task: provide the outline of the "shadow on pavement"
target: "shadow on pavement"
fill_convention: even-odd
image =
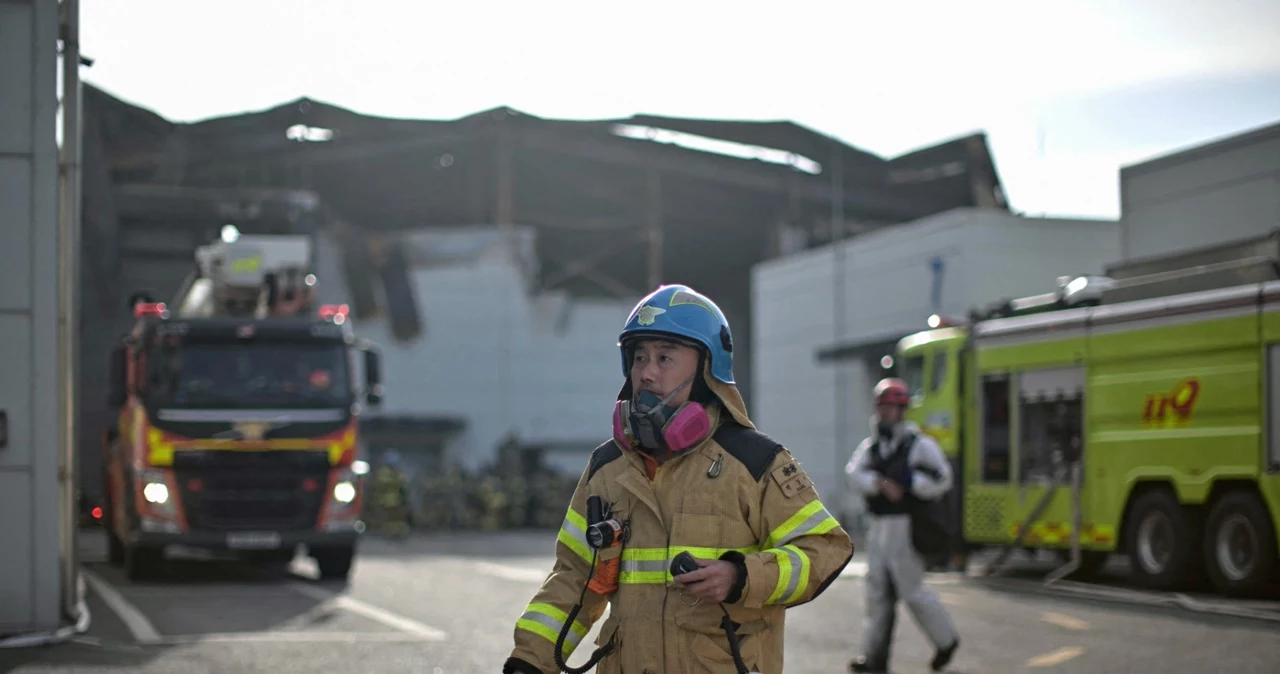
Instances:
[[[46,672],[56,667],[73,667],[77,668],[102,667],[124,672],[143,668],[154,659],[161,657],[168,647],[141,647],[130,644],[108,642],[91,637],[81,637],[62,644],[21,649],[10,649],[0,650],[0,672],[25,671],[24,666],[31,665],[34,671]]]
[[[1051,599],[1055,601],[1083,608],[1125,613],[1137,617],[1148,617],[1155,615],[1172,618],[1188,624],[1225,627],[1256,631],[1273,635],[1278,623],[1266,620],[1190,610],[1174,605],[1142,602],[1125,598],[1120,593],[1113,597],[1093,596],[1063,592],[1041,584],[1042,576],[1032,576],[1025,578],[1006,576],[1006,580],[998,579],[969,578],[967,582],[996,594],[1008,597]],[[1113,585],[1090,584],[1101,590],[1121,590],[1125,592],[1141,592],[1117,583]],[[1227,604],[1231,602],[1220,597],[1208,597],[1201,595],[1188,595],[1196,599]],[[1276,618],[1280,620],[1280,612],[1276,612]],[[1153,597],[1163,593],[1150,593]]]
[[[402,539],[389,539],[376,534],[367,534],[360,540],[359,557],[386,558],[423,556],[493,558],[549,558],[555,555],[557,529],[523,529],[508,531],[417,531]]]
[[[313,580],[299,564],[273,563],[250,564],[233,559],[170,557],[156,575],[144,581],[128,581],[122,569],[106,562],[105,542],[91,532],[81,532],[81,566],[98,581],[90,582],[85,601],[92,617],[87,633],[61,643],[19,649],[0,649],[0,672],[47,671],[60,667],[77,668],[101,667],[113,671],[139,671],[178,646],[206,635],[292,631],[377,631],[361,619],[323,601],[329,595],[343,592],[346,582]],[[159,643],[142,644],[105,596],[115,594],[140,614],[160,636]],[[310,596],[289,586],[300,583],[322,591]]]

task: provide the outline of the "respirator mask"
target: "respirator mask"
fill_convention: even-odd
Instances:
[[[696,374],[662,398],[649,391],[643,391],[632,400],[620,400],[616,402],[613,418],[613,432],[615,441],[622,447],[650,452],[661,451],[679,452],[694,446],[705,438],[710,431],[710,420],[704,406],[691,400],[674,409],[667,404],[680,390],[692,384]]]

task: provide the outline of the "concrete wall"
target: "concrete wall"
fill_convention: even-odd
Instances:
[[[934,313],[962,315],[970,308],[1006,297],[1019,297],[1051,291],[1058,276],[1097,273],[1118,257],[1118,226],[1110,221],[1027,219],[996,210],[958,209],[899,226],[873,232],[839,244],[843,247],[844,307],[843,328],[836,333],[834,247],[828,246],[757,265],[753,274],[755,406],[752,412],[760,429],[782,442],[800,459],[826,501],[842,511],[859,506],[845,493],[842,468],[856,444],[867,434],[871,410],[870,389],[883,373],[876,362],[900,336],[927,328],[927,317]],[[817,362],[816,351],[836,343],[874,343],[864,357],[837,365]],[[838,395],[844,404],[836,410]]]
[[[0,136],[0,410],[8,420],[7,446],[0,448],[0,568],[0,633],[53,628],[59,623],[58,469],[57,304],[57,243],[56,50],[58,31],[57,2],[0,2]]]
[[[467,421],[467,430],[448,450],[451,457],[472,468],[490,462],[500,441],[514,429],[523,443],[592,448],[611,437],[612,403],[624,379],[616,340],[638,297],[622,300],[581,300],[558,293],[534,294],[518,260],[531,265],[530,229],[514,228],[512,238],[504,244],[496,229],[488,229],[422,231],[411,236],[406,245],[459,252],[453,258],[414,267],[411,280],[425,328],[421,339],[402,343],[393,338],[384,319],[354,323],[356,334],[378,343],[382,347],[386,400],[372,415],[459,416]],[[344,283],[332,282],[341,275],[337,249],[323,236],[318,251],[322,301],[346,301]],[[581,471],[587,455],[583,453],[570,470]]]
[[[1122,218],[1122,252],[1125,259],[1153,256],[1264,234],[1280,226],[1280,123],[1122,169],[1120,175]]]

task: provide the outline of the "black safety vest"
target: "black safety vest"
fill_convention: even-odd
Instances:
[[[897,450],[886,458],[883,454],[884,439],[881,435],[871,449],[871,464],[874,471],[884,477],[898,483],[909,496],[911,485],[908,478],[910,472],[910,454],[917,437],[914,433],[903,439]],[[909,514],[910,498],[904,498],[895,503],[879,493],[867,499],[867,508],[875,515]]]

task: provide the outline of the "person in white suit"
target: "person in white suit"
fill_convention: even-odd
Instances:
[[[930,667],[939,672],[951,661],[959,645],[957,629],[935,593],[923,583],[926,569],[924,557],[913,547],[909,507],[911,499],[932,501],[942,497],[952,486],[953,477],[949,463],[937,443],[914,424],[903,419],[910,398],[907,384],[900,379],[891,378],[880,381],[873,392],[877,412],[871,419],[871,434],[858,445],[845,469],[851,485],[866,498],[868,569],[866,580],[866,611],[862,629],[862,654],[849,665],[852,672],[887,672],[898,600],[904,601],[936,651]]]

